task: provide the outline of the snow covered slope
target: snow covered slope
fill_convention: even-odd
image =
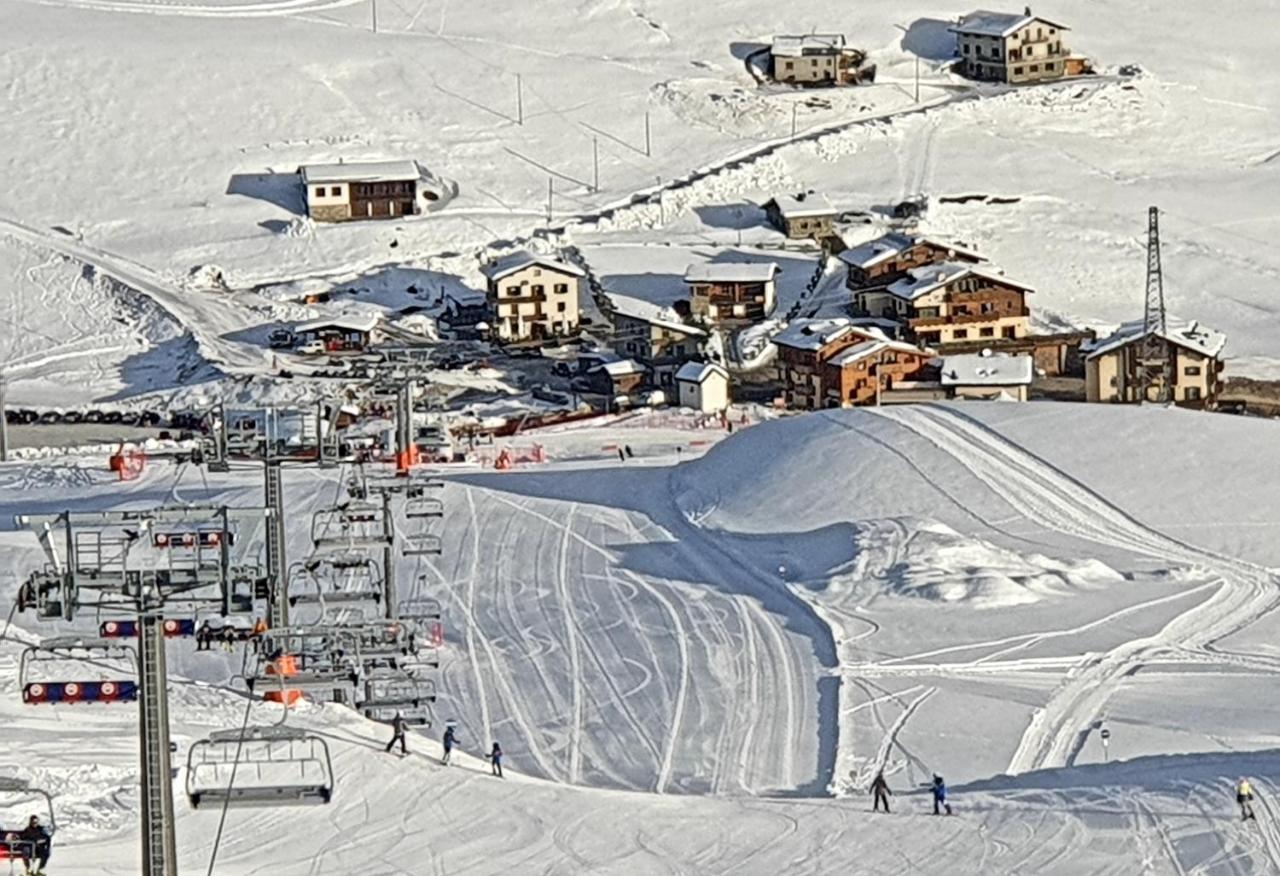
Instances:
[[[474,754],[500,739],[514,774],[504,782],[475,774],[482,761],[443,771],[417,754],[402,762],[374,752],[387,732],[335,707],[302,710],[289,721],[323,732],[334,749],[339,784],[332,807],[232,813],[217,872],[333,872],[355,866],[386,872],[828,872],[957,873],[1264,872],[1280,863],[1280,837],[1269,819],[1241,828],[1231,820],[1230,784],[1238,774],[1256,775],[1266,800],[1280,771],[1268,695],[1280,662],[1273,641],[1278,582],[1264,566],[1270,533],[1241,498],[1275,496],[1277,461],[1271,423],[1182,412],[1029,404],[825,412],[755,426],[678,465],[670,434],[616,426],[549,435],[547,447],[580,460],[519,471],[450,476],[444,554],[438,561],[404,559],[398,572],[409,593],[443,599],[448,628],[437,717],[458,720],[465,750]],[[9,762],[57,789],[69,815],[58,868],[65,873],[133,871],[132,708],[19,707],[10,661],[0,702],[8,739],[35,740]],[[1,520],[20,508],[257,500],[253,471],[209,478],[157,466],[123,491],[104,474],[29,464],[2,467]],[[176,671],[206,681],[173,685],[180,745],[242,719],[244,702],[221,686],[228,662],[170,645]],[[1083,430],[1145,436],[1152,459],[1196,459],[1174,479],[1154,480],[1120,440],[1083,459],[1072,436]],[[183,809],[178,831],[187,867],[205,866],[217,815]],[[287,499],[300,512],[332,502],[342,481],[304,470],[287,479]],[[0,532],[2,593],[40,558],[30,534]],[[958,818],[920,820],[928,805],[918,788],[936,771],[951,781]],[[885,768],[905,816],[870,816],[863,793],[876,769]],[[585,462],[584,451],[625,441],[641,451],[625,465]],[[1245,459],[1255,464],[1251,494],[1228,474]],[[1110,727],[1112,764],[1105,764],[1097,730]],[[291,532],[291,556],[306,553],[302,528]],[[31,621],[19,615],[13,635],[27,636]],[[415,736],[410,747],[431,754],[435,746]],[[90,733],[102,751],[85,755]],[[256,722],[279,715],[259,706]]]

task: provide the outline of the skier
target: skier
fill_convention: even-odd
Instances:
[[[626,458],[629,459],[633,458],[634,456],[632,449],[629,445],[625,445],[624,449]]]
[[[873,807],[873,812],[878,810],[882,803],[886,813],[890,812],[888,798],[892,793],[883,775],[882,769],[877,774],[872,784],[870,789],[874,796]]]
[[[625,453],[622,447],[618,447],[617,450],[618,456],[620,461],[625,462],[626,458]]]
[[[24,853],[23,859],[29,876],[40,876],[47,865],[51,850],[51,835],[40,823],[38,816],[31,815],[27,826],[18,835],[20,840],[30,845],[30,854],[36,861],[35,868],[32,867]]]
[[[1242,820],[1256,819],[1252,806],[1253,794],[1251,784],[1246,777],[1240,777],[1236,787],[1236,795],[1237,803],[1241,808]]]
[[[947,801],[947,789],[944,779],[936,773],[933,777],[932,791],[934,806],[933,811],[935,815],[939,815],[943,810],[948,815],[952,814],[951,806]]]
[[[501,762],[503,755],[502,750],[498,742],[494,741],[489,757],[491,764],[491,771],[494,776],[502,778],[503,774]]]
[[[399,742],[402,756],[407,755],[406,740],[406,723],[401,713],[397,712],[392,722],[393,736],[386,746],[385,751],[389,754],[397,741]]]
[[[455,727],[452,723],[447,725],[443,738],[443,744],[444,752],[441,761],[441,765],[447,765],[450,759],[451,753],[457,741]]]

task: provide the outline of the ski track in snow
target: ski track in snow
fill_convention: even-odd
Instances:
[[[1071,764],[1088,728],[1127,673],[1154,655],[1179,647],[1203,652],[1215,642],[1275,608],[1278,591],[1270,573],[1260,567],[1185,544],[1146,527],[1054,467],[1042,461],[1006,439],[949,409],[924,405],[911,410],[875,408],[873,413],[892,421],[938,447],[1023,514],[1049,528],[1098,543],[1218,572],[1224,579],[1214,594],[1175,618],[1156,634],[1126,643],[1100,655],[1087,655],[1043,706],[1036,710],[1007,769],[1010,774]]]

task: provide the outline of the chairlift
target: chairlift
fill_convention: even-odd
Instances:
[[[364,682],[360,706],[417,706],[423,703],[435,702],[436,697],[436,688],[433,680],[417,677],[403,671],[371,673]]]
[[[7,839],[11,834],[20,834],[33,807],[39,809],[47,816],[42,823],[50,838],[56,833],[56,821],[51,795],[43,789],[32,786],[28,780],[9,776],[0,776],[0,848],[0,860],[33,859],[35,850],[33,841],[18,839]]]
[[[325,804],[331,802],[334,785],[334,774],[328,745],[323,739],[294,728],[270,726],[255,726],[240,730],[218,731],[192,745],[187,759],[186,792],[193,809],[207,803],[235,806],[263,806]]]
[[[418,533],[406,535],[404,539],[405,543],[402,549],[402,555],[407,556],[430,555],[440,555],[444,551],[441,536],[433,533]]]
[[[389,541],[383,505],[351,501],[344,504],[320,510],[313,514],[311,531],[313,545],[318,549],[342,549],[383,546]]]
[[[383,597],[383,583],[378,564],[370,556],[344,555],[339,561],[323,562],[303,568],[300,573],[292,577],[289,588],[289,602],[291,606],[302,604],[317,604],[324,605],[363,602],[380,604]]]
[[[136,702],[138,691],[138,658],[135,648],[112,639],[67,636],[47,639],[40,644],[26,647],[21,656],[19,666],[19,684],[24,702],[30,704],[54,703],[123,702]],[[78,667],[75,673],[59,672],[60,678],[49,678],[48,664],[64,664],[68,662],[87,665],[87,669]]]
[[[402,600],[397,603],[397,615],[401,620],[418,622],[428,620],[439,620],[442,616],[442,608],[439,600],[432,598],[414,598]]]
[[[99,637],[106,639],[136,639],[138,635],[138,622],[134,620],[108,620],[101,623],[99,629]],[[197,621],[193,618],[166,618],[161,621],[165,638],[190,637],[196,636],[197,631]]]
[[[442,517],[444,513],[444,504],[440,498],[432,496],[418,496],[406,499],[404,515],[408,518],[419,518]]]

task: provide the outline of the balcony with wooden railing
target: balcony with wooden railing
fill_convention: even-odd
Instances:
[[[922,317],[909,320],[909,328],[916,329],[947,325],[965,325],[996,322],[1003,319],[1029,317],[1029,308],[1021,307],[1016,309],[974,314],[966,313],[941,316]]]

